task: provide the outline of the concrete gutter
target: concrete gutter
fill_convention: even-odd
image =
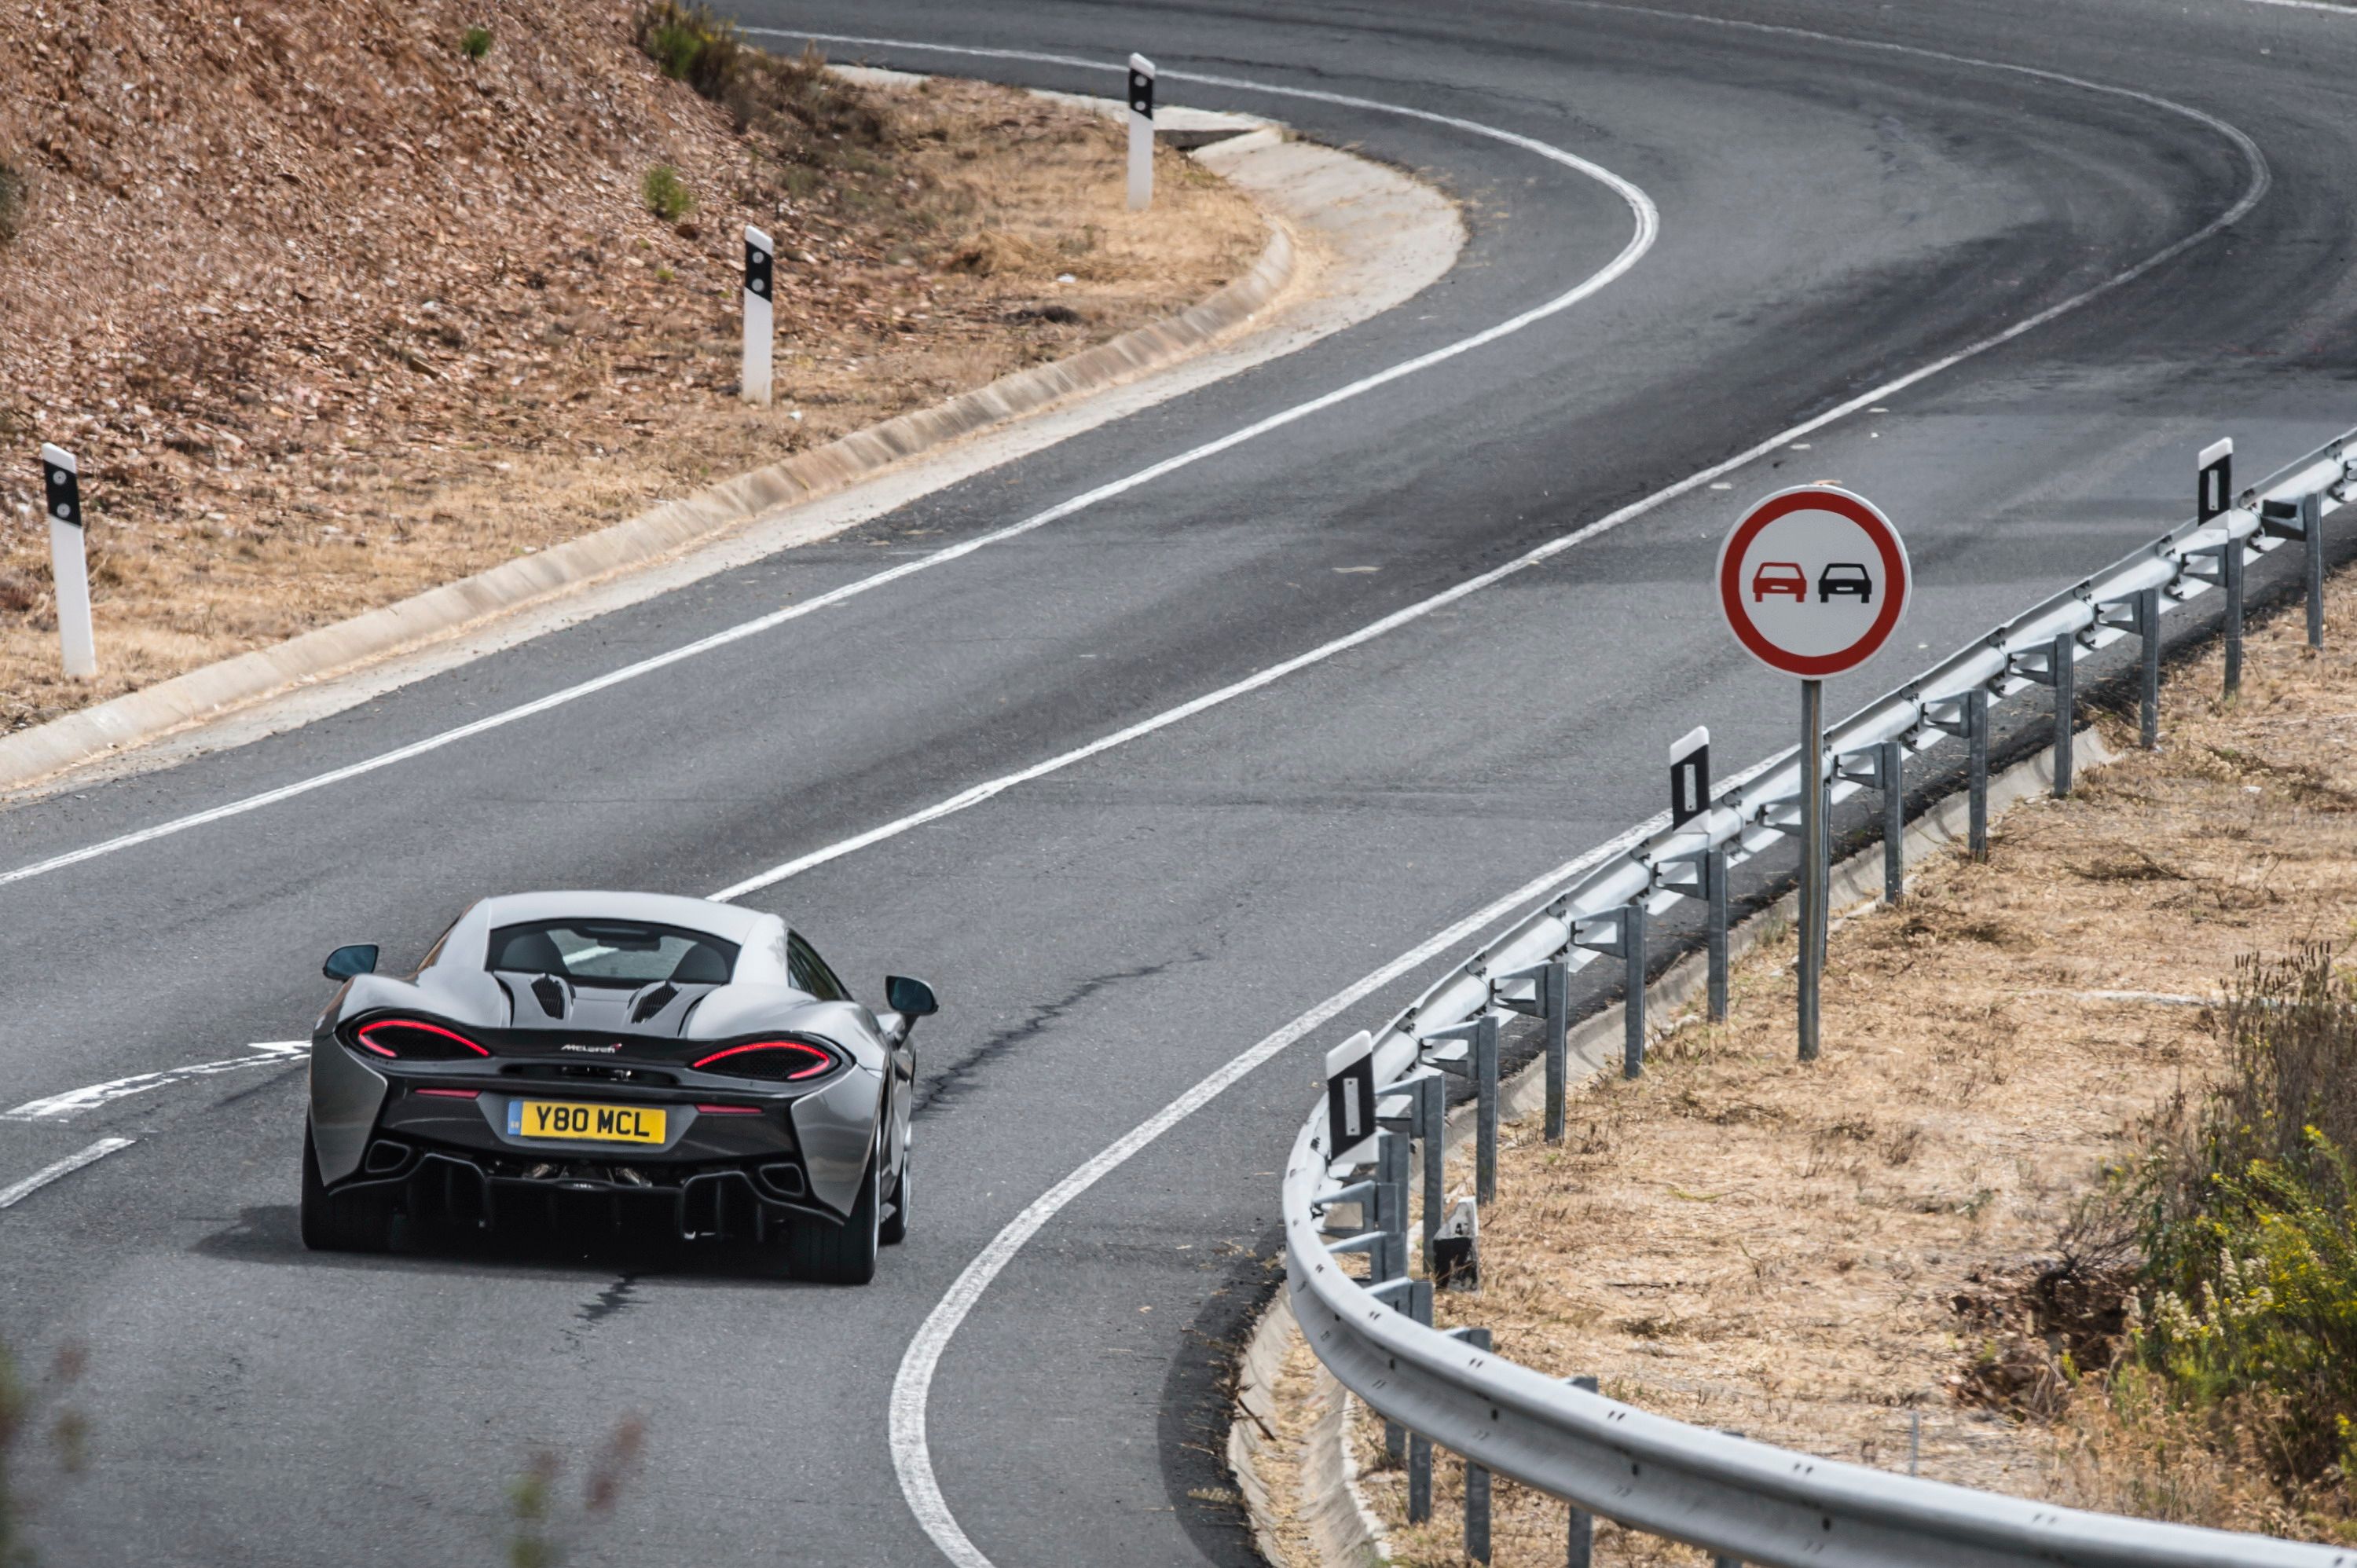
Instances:
[[[1354,1401],[1347,1389],[1319,1362],[1300,1455],[1300,1516],[1319,1565],[1374,1568],[1389,1561],[1388,1546],[1380,1524],[1356,1487],[1356,1467],[1349,1443]],[[1251,1523],[1255,1548],[1271,1563],[1286,1561],[1278,1507],[1259,1474],[1259,1461],[1280,1447],[1273,1389],[1299,1331],[1282,1286],[1256,1319],[1241,1361],[1235,1399],[1240,1414],[1231,1426],[1226,1454]]]
[[[823,540],[924,493],[1300,347],[1400,303],[1449,270],[1465,237],[1453,206],[1427,186],[1368,159],[1289,139],[1272,124],[1253,121],[1192,156],[1260,200],[1271,226],[1267,244],[1251,270],[1192,307],[1062,360],[1012,373],[981,388],[656,507],[625,521],[403,600],[0,738],[0,791],[26,797],[74,781],[142,771],[310,722],[410,682],[786,548]]]
[[[1304,1492],[1294,1506],[1309,1526],[1318,1568],[1365,1568],[1389,1560],[1383,1530],[1356,1487],[1350,1450],[1345,1391],[1321,1364],[1298,1466]],[[1256,1542],[1273,1541],[1277,1511],[1254,1466],[1269,1444],[1242,1428],[1277,1425],[1276,1411],[1246,1403],[1248,1391],[1270,1388],[1299,1330],[1282,1291],[1254,1326],[1237,1380],[1243,1418],[1232,1423],[1227,1453],[1252,1519]],[[1625,1004],[1617,1002],[1576,1024],[1568,1035],[1567,1088],[1620,1068]],[[1646,990],[1651,1036],[1657,1037],[1682,1026],[1707,983],[1707,955],[1698,949],[1672,964]],[[1901,842],[1903,865],[1911,866],[1937,854],[1963,849],[1968,832],[1969,797],[1960,790],[1941,800],[1909,823]],[[1883,846],[1876,842],[1833,868],[1829,884],[1834,927],[1880,903]],[[2051,795],[2052,751],[2045,748],[1989,780],[1990,821],[2025,799]],[[1788,929],[1798,918],[1797,891],[1756,912],[1728,931],[1729,966],[1760,944],[1770,929]],[[1500,1085],[1499,1115],[1501,1123],[1538,1113],[1544,1105],[1544,1061],[1537,1058]],[[2093,770],[2117,758],[2097,730],[2079,730],[2073,748],[2079,770]],[[1447,1146],[1453,1151],[1475,1134],[1476,1107],[1469,1101],[1453,1108],[1448,1116]]]

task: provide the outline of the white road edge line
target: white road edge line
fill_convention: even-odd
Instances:
[[[134,1075],[28,1101],[0,1113],[0,1121],[64,1121],[78,1113],[124,1098],[189,1079],[260,1066],[280,1064],[308,1053],[310,1041],[255,1042],[247,1048],[259,1054],[199,1063]]]
[[[1594,179],[1619,194],[1635,216],[1635,232],[1613,261],[1566,291],[1491,328],[1394,365],[1007,525],[617,670],[356,763],[64,853],[0,874],[3,886],[264,808],[386,768],[543,713],[749,637],[1049,524],[1348,401],[1520,332],[1587,299],[1630,271],[1652,245],[1659,233],[1659,212],[1643,190],[1609,170],[1551,145],[1475,122],[1343,95],[1242,81],[1226,84],[1261,91],[1314,99],[1437,123],[1512,145]],[[1079,61],[1114,70],[1124,69],[1105,62]]]
[[[1620,852],[1667,822],[1665,813],[1534,879],[1321,1003],[1218,1069],[1024,1208],[967,1266],[920,1326],[896,1373],[889,1409],[889,1441],[895,1468],[912,1512],[936,1546],[958,1568],[996,1568],[960,1527],[939,1486],[926,1434],[930,1389],[942,1352],[984,1292],[1030,1239],[1072,1200],[1232,1084],[1367,994],[1612,853]],[[2026,67],[1868,43],[1958,64],[2026,75],[2146,103],[2184,115],[2226,137],[2246,159],[2252,177],[2241,198],[2218,218],[2120,274],[1985,338],[1853,399],[1534,551],[1354,633],[1064,756],[974,788],[907,818],[776,867],[713,896],[730,899],[985,800],[1009,788],[1159,728],[1377,636],[1684,495],[1790,442],[2034,329],[2158,268],[2241,220],[2264,198],[2272,178],[2264,155],[2246,133],[2202,111],[2147,93]],[[1093,65],[1068,58],[798,31],[779,36],[971,56]],[[1164,79],[1239,86],[1251,84],[1165,70]],[[1303,91],[1297,95],[1349,103],[1342,96]],[[1836,44],[1858,42],[1829,35],[1807,34]]]
[[[13,1207],[43,1187],[113,1153],[132,1145],[136,1140],[122,1137],[110,1137],[101,1139],[75,1154],[44,1167],[30,1176],[0,1190],[0,1211]]]
[[[2271,181],[2266,158],[2245,133],[2203,112],[2131,89],[2116,88],[2029,68],[1940,55],[1943,59],[2048,79],[2095,92],[2116,95],[2180,113],[2226,137],[2248,160],[2252,177],[2241,198],[2222,216],[2118,274],[1931,363],[1868,391],[1604,517],[1344,636],[1073,749],[974,786],[916,811],[756,874],[709,896],[717,901],[734,900],[843,856],[984,802],[1017,785],[1031,781],[1180,722],[1393,631],[1661,507],[1802,437],[2029,332],[2135,280],[2237,221],[2262,199]],[[838,35],[791,32],[779,35],[836,42],[1083,65],[1089,61],[1006,50],[954,48]],[[1251,84],[1165,70],[1163,78],[1243,86]],[[1285,90],[1347,104],[1360,102],[1338,94]],[[1647,13],[1684,19],[1684,13]]]
[[[1189,1088],[1160,1111],[1057,1183],[1006,1224],[966,1267],[918,1329],[896,1373],[889,1409],[889,1440],[893,1460],[912,1510],[933,1541],[958,1568],[996,1568],[964,1534],[944,1500],[933,1471],[927,1439],[927,1409],[931,1380],[944,1349],[981,1295],[1033,1235],[1079,1196],[1223,1090],[1359,1001],[1542,897],[1584,870],[1637,844],[1669,823],[1664,811],[1517,887],[1320,1002]],[[1741,784],[1783,760],[1789,750],[1749,768],[1727,784]]]

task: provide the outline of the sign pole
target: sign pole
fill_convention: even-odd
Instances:
[[[1738,520],[1721,545],[1715,575],[1722,614],[1739,642],[1768,667],[1802,681],[1802,734],[1794,768],[1801,840],[1798,896],[1797,1026],[1799,1060],[1813,1062],[1820,1055],[1822,987],[1829,930],[1829,798],[1823,680],[1859,667],[1883,646],[1906,612],[1912,579],[1903,542],[1888,518],[1865,499],[1827,484],[1780,491],[1757,503]],[[1882,758],[1887,811],[1895,800],[1900,781],[1897,760],[1887,752]]]
[[[1823,786],[1824,728],[1822,681],[1812,678],[1802,681],[1802,731],[1800,753],[1800,780],[1802,791],[1802,865],[1799,893],[1798,1055],[1802,1061],[1814,1061],[1819,1056],[1820,991],[1825,952],[1827,883],[1825,792]]]

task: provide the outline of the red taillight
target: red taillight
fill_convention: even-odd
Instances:
[[[471,1101],[478,1099],[479,1091],[474,1090],[425,1087],[416,1089],[412,1092],[420,1096]]]
[[[692,1062],[694,1069],[741,1077],[786,1081],[803,1079],[826,1072],[836,1065],[833,1053],[813,1043],[791,1039],[773,1039],[729,1047]]]
[[[491,1055],[485,1047],[459,1034],[440,1026],[412,1019],[395,1018],[375,1020],[360,1026],[353,1035],[360,1047],[382,1058],[400,1059],[457,1059]]]
[[[694,1107],[698,1113],[719,1115],[759,1115],[762,1113],[761,1108],[754,1106],[705,1103],[698,1102]]]

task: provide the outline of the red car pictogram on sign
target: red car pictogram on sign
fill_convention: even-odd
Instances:
[[[1799,564],[1785,562],[1768,562],[1761,564],[1754,574],[1751,588],[1755,602],[1763,602],[1769,595],[1782,595],[1803,602],[1806,601],[1809,590],[1808,575]]]

